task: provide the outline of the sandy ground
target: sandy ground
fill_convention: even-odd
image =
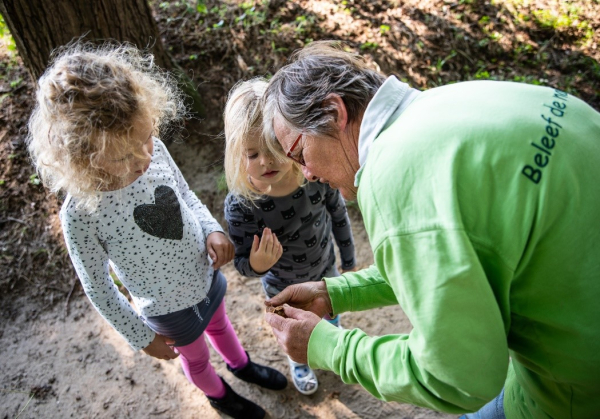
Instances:
[[[163,361],[148,357],[143,352],[135,353],[97,313],[78,287],[66,305],[64,300],[46,310],[23,299],[22,308],[4,327],[0,339],[0,375],[2,382],[0,397],[0,418],[201,418],[212,419],[224,417],[211,408],[203,394],[187,381],[177,361]],[[290,382],[288,388],[280,392],[265,390],[238,380],[226,370],[225,364],[211,347],[213,364],[218,372],[239,393],[263,406],[271,418],[316,418],[323,419],[346,418],[455,418],[409,405],[379,401],[357,385],[346,385],[333,372],[317,371],[320,387],[316,394],[309,396],[300,395]],[[263,317],[264,309],[260,280],[244,278],[238,274],[230,263],[223,269],[229,285],[226,297],[227,310],[242,343],[254,361],[277,368],[289,377],[289,371],[284,353],[280,349]],[[408,332],[412,326],[399,307],[387,307],[367,312],[343,314],[342,319],[344,327],[361,329],[371,335]],[[214,185],[214,174],[197,165],[198,154],[189,150],[185,145],[173,145],[170,149],[192,188],[202,197],[207,185]],[[358,213],[351,210],[359,266],[368,266],[372,261],[371,250]],[[213,213],[219,215],[219,205],[215,200]]]

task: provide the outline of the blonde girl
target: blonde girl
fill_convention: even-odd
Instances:
[[[235,418],[262,418],[266,413],[261,407],[235,393],[216,373],[210,362],[205,335],[227,364],[229,370],[240,379],[272,389],[283,389],[286,385],[285,377],[273,369],[252,363],[239,341],[225,312],[224,297],[227,279],[217,269],[233,258],[233,247],[218,223],[189,187],[159,136],[168,125],[179,122],[185,110],[178,90],[170,77],[155,66],[152,57],[127,44],[96,46],[75,42],[57,53],[38,83],[36,105],[30,119],[29,147],[34,163],[44,182],[52,191],[67,194],[60,215],[64,235],[71,259],[87,296],[98,311],[134,350],[141,350],[153,357],[168,360],[180,357],[187,378],[205,393],[213,407]],[[135,309],[118,290],[109,273],[109,265],[133,298]]]
[[[271,298],[290,285],[310,281],[319,281],[326,276],[338,276],[331,233],[337,242],[344,271],[353,269],[355,265],[354,245],[349,220],[344,201],[338,191],[325,184],[317,182],[305,182],[299,165],[288,158],[274,140],[269,150],[262,134],[262,97],[267,85],[263,79],[255,79],[237,84],[230,93],[224,114],[226,147],[225,156],[225,171],[230,192],[225,201],[225,216],[228,223],[230,237],[235,245],[235,267],[245,276],[260,277],[267,297]],[[296,363],[290,359],[291,376],[298,391],[303,394],[312,394],[318,389],[318,382],[315,374],[307,365]],[[339,328],[339,317],[325,318]]]

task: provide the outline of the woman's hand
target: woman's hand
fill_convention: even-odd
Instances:
[[[279,306],[284,304],[284,303],[303,310],[307,310],[315,314],[321,318],[326,314],[332,313],[332,307],[330,298],[327,291],[325,281],[311,282],[287,286],[283,291],[264,303],[268,306]]]
[[[206,245],[209,255],[213,262],[213,269],[216,270],[233,259],[234,255],[234,247],[230,240],[222,232],[214,232],[208,235]]]
[[[152,342],[145,348],[143,350],[145,353],[153,357],[160,359],[168,360],[177,358],[180,355],[174,351],[169,345],[176,343],[174,341],[162,335],[156,334]]]
[[[261,274],[267,272],[280,258],[283,252],[283,248],[276,236],[268,227],[263,230],[262,238],[260,240],[256,234],[254,237],[249,259],[250,266],[256,273]]]
[[[308,343],[312,332],[321,319],[320,317],[310,312],[294,308],[284,304],[284,309],[287,319],[277,314],[269,313],[265,313],[265,318],[272,328],[274,334],[279,344],[292,360],[303,364],[307,364],[307,357]]]

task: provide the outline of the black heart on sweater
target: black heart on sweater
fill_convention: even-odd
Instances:
[[[155,199],[155,204],[144,204],[137,206],[134,210],[134,219],[136,224],[146,233],[159,238],[175,240],[181,240],[183,236],[183,222],[181,214],[180,204],[174,191],[169,186],[161,185],[155,189],[154,193]]]

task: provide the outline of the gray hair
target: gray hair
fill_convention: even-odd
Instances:
[[[339,95],[343,100],[348,112],[348,122],[354,122],[361,117],[368,104],[386,78],[383,74],[369,68],[362,57],[354,53],[346,52],[341,43],[333,41],[318,41],[292,54],[290,63],[281,68],[270,81],[264,96],[264,134],[267,139],[275,139],[273,128],[273,117],[281,116],[288,127],[296,131],[314,135],[322,135],[331,136],[335,132],[333,107],[324,104],[327,97],[333,93]]]

